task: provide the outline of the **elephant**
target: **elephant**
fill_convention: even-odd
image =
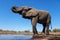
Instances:
[[[22,7],[12,6],[11,10],[13,11],[11,12],[15,12],[14,13],[22,15],[22,17],[26,19],[30,19],[31,21],[33,33],[34,35],[37,34],[38,34],[36,27],[37,23],[44,25],[43,26],[43,30],[42,31],[45,35],[49,35],[49,26],[51,23],[51,16],[48,11],[42,10],[38,10],[34,8],[26,6]]]

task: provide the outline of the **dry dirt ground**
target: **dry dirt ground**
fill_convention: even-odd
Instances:
[[[50,35],[45,35],[42,33],[40,33],[39,35],[35,35],[29,40],[60,40],[60,32],[50,32]]]

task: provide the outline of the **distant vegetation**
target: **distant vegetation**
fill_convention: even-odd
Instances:
[[[53,29],[53,32],[60,32],[60,29]]]
[[[12,31],[8,30],[1,30],[0,28],[0,34],[30,34],[30,31],[29,30],[21,31],[16,31],[10,30]]]
[[[13,31],[5,30],[1,30],[0,28],[0,34],[31,34],[33,33],[28,30],[20,31],[15,31],[11,30]],[[50,29],[49,32],[60,32],[60,29],[54,29],[51,31]]]
[[[25,30],[24,32],[31,32],[29,30]]]
[[[60,32],[60,29],[52,29],[54,30],[49,30],[49,32]]]
[[[50,32],[51,32],[50,28],[49,31]]]
[[[13,31],[5,30],[1,30],[0,28],[0,34],[19,34],[21,32],[19,31],[20,32],[16,31],[11,30]]]

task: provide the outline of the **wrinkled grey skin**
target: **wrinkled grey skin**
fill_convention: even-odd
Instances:
[[[34,34],[38,34],[36,27],[37,22],[38,23],[43,25],[43,31],[42,32],[47,35],[49,34],[49,26],[51,22],[51,18],[50,14],[46,11],[41,10],[37,10],[33,8],[27,7],[19,7],[21,8],[17,7],[13,6],[15,7],[12,7],[12,11],[17,14],[19,14],[23,16],[23,18],[27,19],[31,19],[33,32]]]

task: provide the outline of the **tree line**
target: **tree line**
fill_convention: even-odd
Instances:
[[[49,32],[60,32],[60,29],[52,29],[54,30],[49,30]],[[2,31],[7,31],[8,32],[10,30],[4,30],[0,29],[0,33]],[[29,30],[24,30],[23,32],[30,32]],[[11,31],[12,32],[17,32],[17,31]],[[21,32],[23,31],[18,31],[19,32]]]

